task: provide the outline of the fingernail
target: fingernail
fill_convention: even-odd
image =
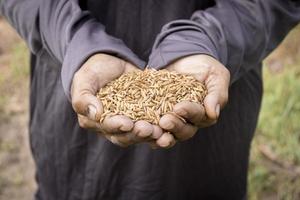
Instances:
[[[171,143],[171,141],[169,141],[166,137],[162,139],[165,139],[162,141],[161,142],[160,146],[164,148],[168,147]]]
[[[217,118],[219,117],[220,113],[220,104],[217,104],[215,110]]]
[[[88,108],[88,117],[92,120],[96,120],[96,115],[97,111],[95,107],[91,105],[89,105]]]

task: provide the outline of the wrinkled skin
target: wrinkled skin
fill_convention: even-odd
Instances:
[[[79,125],[83,128],[92,130],[104,136],[113,143],[124,147],[139,142],[150,142],[160,137],[163,133],[162,129],[158,126],[153,125],[145,121],[138,121],[134,123],[132,120],[125,116],[119,115],[105,118],[104,123],[99,123],[101,115],[103,112],[103,108],[101,102],[97,99],[96,94],[98,91],[108,83],[114,80],[125,73],[139,69],[131,64],[119,58],[104,54],[95,54],[87,60],[74,76],[72,84],[71,93],[72,105],[78,117]]]
[[[204,106],[199,104],[185,101],[175,105],[173,111],[179,116],[187,120],[185,124],[180,118],[170,114],[164,115],[159,122],[159,126],[153,125],[145,121],[140,121],[134,122],[126,116],[119,115],[105,118],[102,124],[98,122],[103,111],[102,103],[95,96],[98,90],[111,81],[113,81],[124,73],[140,69],[121,59],[105,54],[96,54],[89,58],[79,70],[74,75],[71,93],[72,101],[72,105],[78,116],[79,125],[83,128],[90,129],[101,134],[113,143],[123,147],[136,143],[147,142],[154,148],[160,147],[165,148],[169,148],[176,144],[177,141],[183,141],[193,137],[199,128],[213,125],[217,122],[220,112],[227,102],[230,77],[228,70],[222,64],[212,57],[205,55],[197,55],[189,56],[179,59],[165,68],[172,71],[193,76],[207,87],[209,93],[204,100]]]
[[[173,111],[178,115],[186,119],[187,123],[185,123],[177,117],[173,115],[167,114],[162,117],[159,123],[161,128],[172,133],[174,137],[169,139],[169,146],[174,145],[176,140],[183,141],[193,137],[199,128],[211,126],[217,122],[221,109],[225,106],[228,100],[228,92],[230,80],[230,74],[225,66],[211,56],[203,55],[194,55],[182,58],[169,65],[166,69],[183,74],[191,75],[206,86],[208,93],[204,100],[204,106],[196,103],[184,101],[175,105]],[[159,140],[156,142],[159,144]]]

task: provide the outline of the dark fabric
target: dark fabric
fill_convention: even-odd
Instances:
[[[50,200],[61,200],[130,199],[180,200],[199,199],[243,199],[246,193],[247,170],[250,145],[256,125],[262,94],[261,61],[271,50],[275,48],[287,33],[300,19],[299,1],[277,0],[203,0],[91,0],[87,1],[71,0],[1,0],[1,11],[26,41],[32,53],[31,72],[30,134],[31,146],[37,169],[38,190],[35,199]],[[167,150],[151,150],[148,146],[141,144],[125,148],[120,148],[91,132],[81,129],[67,97],[74,73],[87,58],[97,52],[104,52],[123,58],[143,68],[148,62],[152,67],[161,68],[173,60],[186,55],[201,53],[215,57],[225,64],[231,72],[232,80],[228,106],[222,111],[219,123],[209,128],[200,130],[196,136],[188,141],[177,144],[174,148]]]
[[[251,69],[256,68],[259,64],[282,40],[289,30],[299,22],[300,16],[300,1],[268,0],[216,0],[216,5],[203,11],[199,10],[193,13],[190,20],[176,20],[171,22],[164,26],[157,38],[150,57],[149,65],[160,68],[183,56],[202,53],[210,55],[218,59],[228,68],[231,73],[231,83],[237,80]]]

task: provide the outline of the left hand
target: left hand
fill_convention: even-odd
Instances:
[[[155,126],[145,121],[138,121],[134,123],[131,119],[123,115],[118,115],[110,117],[106,117],[103,122],[99,123],[101,115],[103,112],[103,106],[96,96],[97,91],[108,83],[114,80],[123,74],[131,71],[135,71],[139,70],[136,66],[126,61],[116,57],[106,54],[99,53],[91,56],[81,67],[75,74],[73,78],[71,93],[72,103],[74,110],[77,114],[79,125],[80,127],[91,130],[106,138],[114,144],[125,147],[132,144],[144,142],[149,142],[150,143],[160,137],[163,132],[159,126]]]
[[[176,143],[176,139],[180,141],[186,140],[194,136],[198,129],[199,128],[211,126],[217,122],[221,110],[226,104],[228,100],[228,92],[230,80],[230,74],[225,66],[211,56],[200,54],[202,55],[194,55],[185,57],[178,60],[166,67],[167,70],[174,71],[183,74],[190,75],[194,77],[205,85],[208,91],[208,93],[204,100],[204,107],[200,104],[186,101],[176,104],[173,109],[176,114],[186,119],[187,123],[184,122],[176,116],[169,114],[164,115],[160,120],[159,124],[162,129],[171,133],[165,133],[155,142],[160,146],[171,147]]]

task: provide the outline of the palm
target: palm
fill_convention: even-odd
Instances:
[[[188,102],[183,102],[179,103],[174,106],[174,112],[185,119],[190,123],[184,123],[179,119],[171,115],[166,115],[161,118],[160,122],[160,126],[164,129],[173,133],[178,140],[185,140],[191,138],[197,131],[199,127],[205,127],[210,126],[217,122],[221,108],[223,108],[227,102],[228,96],[228,91],[230,79],[230,75],[227,69],[222,64],[212,57],[205,55],[195,55],[191,56],[185,57],[169,65],[166,69],[180,73],[194,76],[199,81],[203,83],[207,87],[208,93],[204,100],[204,106],[196,103]]]

